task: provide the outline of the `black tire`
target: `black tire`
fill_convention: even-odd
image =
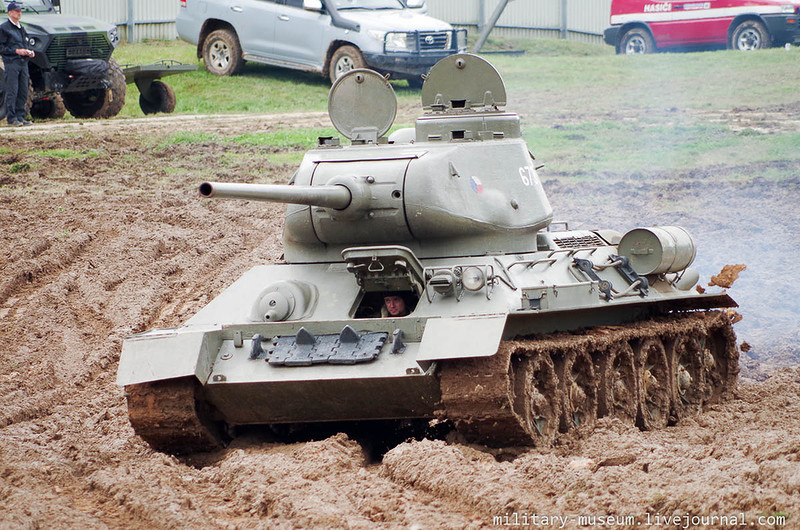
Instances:
[[[66,92],[62,94],[65,107],[75,118],[89,118],[100,119],[113,117],[119,113],[124,105],[127,88],[125,77],[118,63],[113,59],[109,59],[109,67],[108,74],[111,87],[107,89],[100,88],[74,92]]]
[[[34,119],[44,120],[51,119],[61,119],[66,113],[66,108],[63,99],[60,94],[55,94],[44,98],[34,101],[29,112]]]
[[[625,32],[620,40],[617,52],[620,54],[646,54],[655,52],[655,46],[653,38],[647,30],[640,27],[636,27]]]
[[[729,48],[741,51],[749,51],[767,48],[771,46],[771,37],[765,26],[760,22],[756,20],[747,20],[737,25],[731,35],[731,39],[729,44]]]
[[[353,69],[366,68],[366,63],[359,49],[353,46],[346,45],[340,47],[333,53],[329,62],[329,78],[332,84],[342,75]]]
[[[140,94],[139,101],[140,108],[145,114],[166,113],[171,113],[175,110],[176,100],[174,91],[170,85],[160,80],[152,81],[151,87],[146,98],[144,93]]]
[[[420,76],[415,76],[417,77],[408,78],[408,84],[410,88],[415,89],[421,89],[424,83],[424,79]]]
[[[205,67],[208,72],[218,76],[228,76],[235,75],[241,72],[245,62],[243,58],[241,46],[237,36],[232,30],[226,29],[221,29],[212,32],[207,36],[203,44],[202,56]]]
[[[0,120],[6,119],[5,90],[5,75],[4,68],[0,60]],[[26,103],[26,108],[29,112],[31,110],[33,98],[33,90],[32,83],[29,79],[28,93]]]

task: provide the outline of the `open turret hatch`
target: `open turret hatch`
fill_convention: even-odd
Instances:
[[[368,69],[355,69],[339,77],[330,90],[328,100],[328,112],[333,125],[341,134],[355,143],[376,143],[391,127],[395,119],[397,108],[396,96],[388,80],[376,72]]]
[[[507,99],[505,87],[501,76],[491,64],[482,58],[471,54],[457,54],[444,58],[432,67],[423,84],[421,96],[423,106],[426,111],[441,112],[451,110],[468,110],[476,108],[490,110],[505,106]]]

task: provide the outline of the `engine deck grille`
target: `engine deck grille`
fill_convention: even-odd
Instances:
[[[561,249],[571,249],[591,247],[605,246],[605,244],[597,235],[585,236],[572,236],[556,238],[553,238],[553,242]]]

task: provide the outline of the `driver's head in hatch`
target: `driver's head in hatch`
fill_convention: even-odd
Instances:
[[[384,305],[381,312],[382,316],[387,317],[403,317],[409,315],[409,308],[405,297],[399,292],[386,292],[383,298]]]

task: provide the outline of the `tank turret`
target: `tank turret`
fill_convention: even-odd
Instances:
[[[219,448],[242,425],[403,419],[427,428],[431,419],[457,430],[471,442],[494,445],[550,445],[559,432],[580,436],[606,415],[645,429],[664,427],[734,394],[739,357],[729,314],[713,309],[737,305],[724,291],[695,289],[700,274],[689,268],[699,250],[689,233],[678,227],[640,227],[623,234],[611,229],[571,230],[563,223],[551,223],[552,211],[537,174],[537,165],[521,136],[519,116],[504,110],[507,92],[496,69],[479,57],[455,54],[434,65],[421,90],[424,113],[411,128],[389,132],[396,114],[396,97],[386,78],[367,70],[354,70],[338,79],[329,95],[329,112],[338,131],[351,142],[345,147],[338,138],[321,138],[317,147],[306,154],[290,185],[201,183],[200,196],[287,203],[284,237],[285,262],[256,265],[178,328],[144,332],[124,340],[117,381],[126,389],[130,420],[136,432],[157,449],[179,453]]]
[[[393,89],[385,78],[370,70],[358,70],[338,79],[330,91],[328,107],[335,128],[353,144],[343,147],[338,138],[320,138],[318,148],[307,153],[291,185],[283,192],[279,186],[201,184],[200,195],[289,203],[284,234],[284,254],[289,263],[338,261],[345,247],[362,244],[398,244],[412,249],[419,258],[465,256],[529,251],[535,244],[537,231],[549,225],[553,213],[538,177],[535,162],[520,134],[519,116],[503,111],[507,95],[501,78],[493,66],[476,56],[456,55],[443,60],[432,69],[423,86],[422,97],[425,115],[418,119],[412,135],[402,132],[385,137],[393,122],[397,104]]]

